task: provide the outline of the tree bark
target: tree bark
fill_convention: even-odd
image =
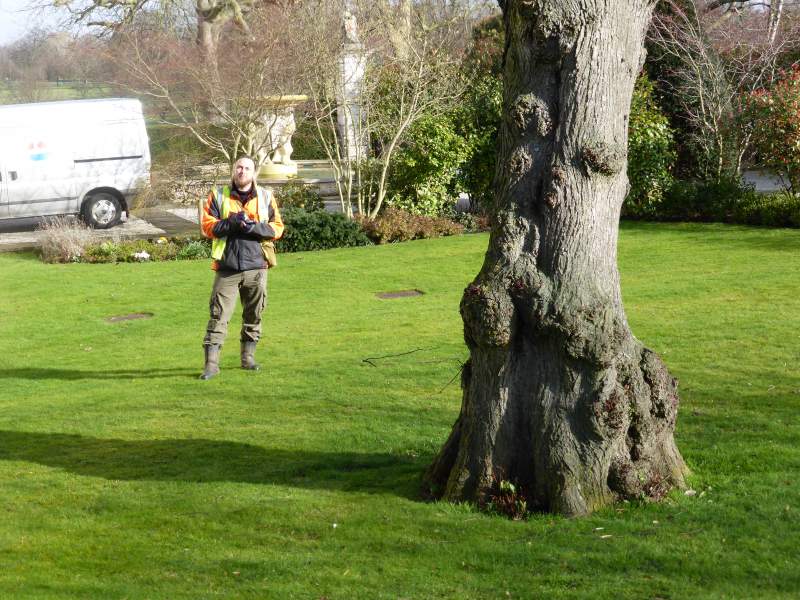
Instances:
[[[769,13],[769,28],[768,39],[770,44],[774,44],[778,33],[780,29],[780,25],[783,6],[783,0],[773,0],[770,2]]]
[[[677,385],[658,356],[636,340],[629,329],[621,299],[616,249],[620,208],[628,187],[626,171],[628,120],[632,90],[644,59],[643,39],[653,6],[645,0],[585,0],[581,3],[540,0],[508,0],[502,4],[506,29],[504,116],[499,138],[492,234],[483,267],[460,301],[465,339],[471,354],[462,374],[463,397],[461,411],[448,439],[425,476],[430,493],[445,500],[488,502],[505,479],[524,492],[530,508],[580,516],[622,498],[661,498],[672,486],[683,486],[687,469],[673,439],[678,406]]]
[[[395,53],[396,58],[401,61],[408,60],[412,54],[412,30],[413,2],[410,0],[399,0],[396,4],[383,0],[376,5],[381,12],[383,20],[389,25],[388,30],[389,38]]]
[[[216,74],[217,69],[217,55],[219,39],[221,31],[221,24],[217,22],[209,10],[201,10],[202,2],[198,2],[197,7],[197,29],[196,42],[201,52],[204,63]]]

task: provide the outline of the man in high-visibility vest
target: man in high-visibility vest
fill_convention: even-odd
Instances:
[[[255,349],[262,333],[262,314],[267,302],[267,263],[261,241],[280,239],[284,229],[279,210],[273,196],[268,190],[258,187],[255,177],[255,163],[250,157],[241,157],[234,163],[231,185],[213,187],[201,208],[200,214],[202,235],[212,239],[212,269],[216,271],[210,299],[210,315],[203,344],[205,351],[205,366],[200,378],[208,380],[218,374],[220,351],[226,337],[228,324],[233,312],[238,294],[242,304],[241,365],[244,369],[257,370],[261,367],[255,360]]]

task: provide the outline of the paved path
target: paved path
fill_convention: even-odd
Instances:
[[[199,235],[197,208],[167,207],[154,207],[134,211],[135,216],[148,222],[153,226],[165,231],[168,237],[195,235]]]
[[[137,210],[126,222],[107,230],[94,230],[94,235],[98,240],[111,239],[146,239],[164,236],[169,237],[195,235],[199,233],[197,222],[197,214],[195,209],[177,208],[149,208]],[[0,252],[34,249],[39,247],[40,239],[44,232],[32,229],[25,231],[5,231],[0,227]]]

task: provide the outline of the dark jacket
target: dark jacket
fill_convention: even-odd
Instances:
[[[209,237],[227,239],[222,259],[214,261],[212,266],[215,270],[242,271],[266,268],[266,263],[261,246],[261,241],[279,239],[283,233],[284,227],[277,205],[271,193],[268,205],[269,216],[258,215],[258,198],[254,185],[248,192],[240,192],[231,184],[229,197],[231,202],[228,219],[221,219],[221,207],[215,198],[216,192],[212,189],[204,206],[201,226],[205,235]],[[236,222],[236,214],[243,211],[248,220],[256,222],[248,233],[244,233]]]

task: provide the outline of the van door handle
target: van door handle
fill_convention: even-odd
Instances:
[[[18,177],[16,171],[10,171],[9,173],[12,181],[16,181]]]

